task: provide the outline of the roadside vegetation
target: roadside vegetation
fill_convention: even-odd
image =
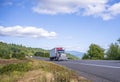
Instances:
[[[3,43],[5,42],[0,42],[0,58],[7,59],[15,58],[19,59],[23,59],[27,56],[36,56],[45,57],[49,58],[50,52],[49,54],[49,50],[45,50],[40,48],[36,48],[26,47],[22,45],[11,44]],[[75,56],[68,53],[67,54],[68,59],[72,59],[75,60],[76,59],[80,59]]]
[[[74,72],[73,71],[61,66],[55,64],[50,62],[37,60],[29,59],[28,59],[29,57],[27,56],[36,56],[45,57],[49,57],[49,52],[50,51],[39,48],[35,48],[27,47],[20,45],[13,44],[9,44],[2,42],[0,42],[0,82],[90,82],[83,77],[79,76],[78,75],[78,74]],[[69,56],[71,59],[76,58],[69,54]]]
[[[11,44],[3,43],[5,42],[0,42],[0,58],[9,59],[13,58],[22,59],[26,57],[24,56],[30,56],[35,55],[39,52],[43,54],[40,56],[44,57],[48,57],[49,55],[48,56],[49,52],[50,51],[39,48],[36,48],[26,47],[22,45]]]
[[[120,38],[116,41],[118,42],[112,43],[110,44],[109,48],[105,51],[106,50],[100,47],[100,46],[96,44],[91,44],[89,47],[89,51],[88,49],[87,54],[86,52],[82,58],[83,59],[96,60],[120,60]]]
[[[14,59],[0,59],[0,81],[3,82],[90,82],[84,78],[77,75],[78,74],[74,72],[65,68],[65,67],[60,66],[50,62],[37,60],[29,59],[22,60]]]
[[[85,53],[82,59],[89,59],[93,60],[102,59],[100,60],[104,59],[104,49],[100,47],[100,46],[95,44],[91,44],[89,47],[89,49],[87,53]]]
[[[67,53],[67,58],[71,60],[79,60],[80,58],[73,55],[69,53]]]

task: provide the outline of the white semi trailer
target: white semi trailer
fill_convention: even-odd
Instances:
[[[54,48],[50,50],[50,60],[56,60],[54,61],[63,60],[67,60],[67,57],[65,53],[65,49],[61,47],[56,47],[58,48]]]

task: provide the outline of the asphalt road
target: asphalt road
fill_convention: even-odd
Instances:
[[[66,66],[67,67],[74,70],[79,74],[89,79],[94,82],[120,82],[120,61],[114,61],[98,60],[77,60],[77,61],[75,60],[73,61],[58,61],[58,62],[56,61],[55,63]]]
[[[71,69],[75,71],[80,75],[85,77],[90,80],[94,82],[120,82],[120,59],[119,61],[115,61],[99,60],[70,60],[66,61],[51,61],[60,65],[66,66],[66,67]],[[43,58],[45,59],[41,58],[37,58],[35,57],[33,58],[45,60],[49,61],[49,59]]]

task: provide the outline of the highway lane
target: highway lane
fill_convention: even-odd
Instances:
[[[108,60],[70,60],[66,61],[51,61],[60,65],[66,66],[66,67],[75,71],[80,75],[85,77],[90,80],[94,82],[120,82],[120,60],[117,61],[111,60],[112,61]],[[48,58],[34,57],[32,58],[43,60],[49,61],[49,60]]]
[[[94,82],[120,82],[120,61],[115,61],[99,60],[77,60],[77,61],[75,60],[73,61],[55,61],[55,63],[62,65],[74,70],[80,74],[81,75],[89,79]]]

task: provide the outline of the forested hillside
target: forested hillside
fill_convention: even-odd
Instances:
[[[25,57],[26,56],[39,55],[37,54],[38,52],[42,54],[41,56],[44,57],[48,57],[49,56],[49,52],[46,50],[40,48],[36,48],[26,47],[22,45],[10,44],[5,43],[1,42],[0,43],[0,58],[10,59],[11,58],[16,58],[21,59]]]
[[[79,60],[80,58],[76,56],[69,53],[67,53],[67,55],[68,59],[75,60]]]
[[[0,42],[0,58],[8,59],[12,58],[23,59],[27,56],[34,56],[32,55],[36,56],[45,57],[49,57],[49,50],[45,50],[41,48],[36,48],[26,47],[22,45],[11,44],[3,43],[5,42]],[[73,59],[74,60],[79,59],[79,58],[68,53],[67,54],[68,59]]]

